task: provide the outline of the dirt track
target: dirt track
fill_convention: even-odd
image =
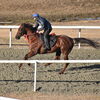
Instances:
[[[45,68],[44,65],[38,65],[37,78],[37,89],[39,92],[34,94],[32,91],[33,89],[33,82],[32,82],[34,70],[32,67],[28,67],[25,63],[21,71],[18,70],[18,64],[0,64],[0,95],[5,96],[19,98],[26,100],[33,100],[33,98],[37,100],[53,100],[57,99],[59,100],[63,98],[63,100],[95,100],[99,100],[100,96],[100,64],[70,64],[65,73],[66,74],[60,75],[59,76],[58,72],[62,67],[63,64],[54,64]],[[100,49],[97,50],[89,48],[89,49],[81,48],[83,49],[77,50],[79,49],[74,49],[70,55],[69,59],[76,59],[74,60],[81,59],[100,59]],[[0,60],[7,59],[12,60],[17,59],[15,60],[22,59],[24,55],[28,52],[28,49],[21,47],[23,48],[17,49],[19,48],[8,49],[7,46],[5,46],[6,48],[4,49],[4,46],[0,45],[3,47],[3,48],[0,48]],[[100,38],[100,30],[83,30],[82,33],[83,34],[82,36],[89,38]],[[78,32],[77,30],[54,30],[54,32],[56,32],[59,34],[66,34],[72,37],[76,37]],[[0,30],[0,34],[1,32],[2,34],[0,37],[0,41],[1,45],[2,43],[8,44],[8,34],[9,30]],[[54,55],[55,54],[49,54],[48,56],[46,55],[38,55],[32,58],[33,59],[52,59]],[[17,30],[13,30],[13,37],[12,42],[15,43],[26,43],[23,38],[19,41],[16,41],[14,38],[15,35]],[[99,22],[91,22],[90,24],[87,22],[83,22],[83,25],[99,25]],[[70,23],[66,23],[68,24],[62,23],[60,24],[62,25],[79,25],[82,23],[80,22],[76,22],[76,24],[74,24],[74,22]],[[55,25],[58,25],[58,23],[55,23]],[[43,93],[45,94],[40,94]],[[53,97],[52,95],[53,93]]]
[[[41,93],[50,94],[54,93],[55,94],[72,95],[91,94],[95,95],[100,94],[100,64],[70,64],[66,71],[63,75],[59,75],[58,73],[61,68],[62,68],[63,64],[53,64],[47,67],[44,67],[44,65],[40,65],[39,63],[37,71],[37,91],[39,91]],[[20,93],[22,94],[23,92],[32,91],[33,89],[33,82],[32,82],[34,70],[32,66],[30,68],[28,65],[24,64],[22,69],[20,70],[18,70],[18,64],[0,64],[0,95],[5,95],[15,93]],[[70,55],[69,59],[100,59],[100,50],[91,49],[87,49],[81,50],[83,49],[77,50],[79,49],[74,49]],[[0,59],[10,59],[8,60],[15,59],[22,59],[23,57],[28,51],[27,49],[0,49]],[[46,55],[38,55],[32,58],[33,59],[52,59],[54,55],[55,54],[49,54],[48,56]]]

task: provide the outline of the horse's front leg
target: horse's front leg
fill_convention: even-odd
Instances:
[[[60,56],[56,56],[55,55],[54,60],[60,60]],[[45,66],[51,65],[53,63],[46,63]]]
[[[61,52],[62,51],[58,50],[56,52],[56,57],[55,55],[54,60],[60,60]],[[53,63],[48,63],[44,65],[47,66]]]
[[[30,58],[36,54],[35,52],[31,51],[25,55],[24,60],[28,60],[28,58]],[[19,66],[19,68],[20,70],[23,64],[22,62]],[[29,63],[28,65],[30,65]]]
[[[63,74],[64,73],[66,69],[69,64],[70,63],[66,63],[63,69],[60,70],[59,74]],[[64,56],[64,60],[68,60],[68,55],[66,53]]]

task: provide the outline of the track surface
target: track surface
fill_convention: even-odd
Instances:
[[[56,100],[54,99],[62,100],[60,99],[67,100],[95,100],[99,100],[100,96],[99,97],[100,91],[100,64],[70,64],[66,71],[63,75],[59,75],[58,73],[61,68],[62,68],[63,64],[53,64],[47,67],[44,67],[44,65],[38,65],[37,74],[37,93],[33,93],[33,79],[34,69],[34,65],[30,65],[32,66],[30,67],[26,64],[24,64],[22,69],[18,71],[18,65],[20,64],[0,64],[0,94],[1,96],[5,96],[19,98],[25,100],[34,100],[32,99],[39,100]],[[24,55],[28,52],[27,46],[23,47],[22,45],[18,46],[18,44],[15,48],[11,49],[7,49],[7,45],[0,45],[0,60],[9,59],[9,60],[13,60],[22,59]],[[82,48],[79,50],[75,48],[71,53],[69,56],[69,59],[76,59],[74,60],[80,59],[78,60],[85,59],[90,59],[88,60],[95,59],[100,59],[100,49],[97,50],[89,48]],[[100,35],[100,30],[83,30],[82,33],[82,37],[99,39]],[[77,37],[78,30],[55,30],[53,31],[59,34],[66,34],[72,37]],[[8,36],[9,30],[0,30],[0,33],[2,33],[0,37],[0,43],[8,44]],[[33,59],[53,59],[54,55],[55,54],[49,54],[48,56],[46,55],[38,55],[32,58]],[[12,40],[14,44],[19,43],[25,44],[28,42],[22,42],[24,41],[23,37],[20,41],[16,41],[14,38],[15,34],[16,34],[17,30],[13,30],[13,38]],[[94,23],[82,22],[83,25],[99,25],[99,23],[95,22]],[[65,24],[67,25],[81,25],[81,21],[80,23],[73,22],[73,23]],[[65,25],[64,22],[60,25]]]
[[[37,91],[44,93],[48,93],[67,94],[81,94],[85,93],[96,94],[100,94],[100,64],[70,64],[66,71],[63,75],[59,75],[58,73],[61,68],[63,68],[63,64],[53,64],[45,68],[43,64],[39,64],[38,66],[37,73]],[[5,94],[15,92],[19,92],[32,91],[33,89],[33,77],[34,69],[32,64],[30,68],[27,64],[24,64],[22,69],[20,70],[18,69],[18,65],[20,64],[0,64],[0,94]],[[71,59],[99,59],[100,57],[100,50],[91,49],[86,49],[82,50],[82,49],[79,50],[74,48],[69,57]],[[0,57],[1,61],[3,59],[15,60],[22,59],[23,57],[28,51],[27,49],[0,49]],[[52,59],[54,55],[55,54],[48,54],[48,56],[44,54],[45,55],[38,55],[34,57],[31,58],[33,59]]]

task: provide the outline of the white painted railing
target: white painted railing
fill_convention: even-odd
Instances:
[[[36,90],[36,82],[37,68],[37,64],[40,63],[100,63],[100,60],[0,60],[0,63],[34,63],[35,64],[34,68],[35,66],[34,73],[34,93]]]
[[[0,100],[20,100],[18,99],[5,97],[0,96]]]
[[[84,29],[100,29],[100,26],[52,26],[53,28],[60,29],[78,29],[79,30],[78,37],[79,39],[81,36],[81,30]],[[12,40],[12,29],[18,29],[19,27],[20,26],[11,25],[5,26],[7,25],[0,25],[0,29],[10,29],[9,36],[9,48],[11,48]],[[80,48],[80,43],[79,46],[78,48]]]

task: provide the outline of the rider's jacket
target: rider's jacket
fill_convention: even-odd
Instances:
[[[40,16],[39,16],[36,21],[35,27],[38,28],[38,31],[47,30],[48,29],[52,29],[52,27],[49,21],[44,18]],[[40,28],[37,27],[41,26],[40,27]]]

